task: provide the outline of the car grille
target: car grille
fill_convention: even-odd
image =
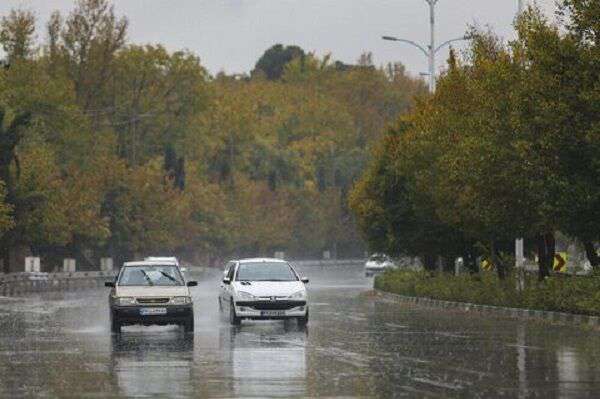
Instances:
[[[171,298],[164,298],[160,297],[150,298],[144,297],[146,298],[136,298],[137,302],[140,304],[164,304],[169,302]]]
[[[251,307],[257,310],[286,310],[291,309],[297,307],[306,305],[306,301],[299,301],[279,300],[274,301],[239,301],[235,304],[239,306]]]

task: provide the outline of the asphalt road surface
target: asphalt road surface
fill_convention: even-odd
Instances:
[[[310,279],[311,320],[306,330],[282,321],[244,322],[241,327],[230,327],[217,310],[218,274],[194,288],[196,333],[187,336],[175,327],[126,327],[120,336],[109,333],[107,301],[108,290],[82,291],[12,299],[0,298],[0,397],[91,397],[194,398],[215,397],[572,397],[598,397],[600,393],[600,332],[581,328],[551,325],[545,322],[526,322],[397,304],[369,295],[372,280],[364,278],[361,268],[313,268],[300,271]]]

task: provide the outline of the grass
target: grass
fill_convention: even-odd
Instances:
[[[555,311],[589,315],[600,316],[600,276],[595,275],[583,277],[566,276],[557,276],[549,278],[542,282],[538,282],[536,276],[527,276],[525,280],[525,287],[522,291],[517,289],[516,278],[512,276],[503,281],[499,280],[494,273],[485,273],[455,276],[442,273],[433,274],[421,271],[395,270],[387,272],[375,278],[375,288],[384,291],[409,296],[423,297],[442,300],[538,310]]]

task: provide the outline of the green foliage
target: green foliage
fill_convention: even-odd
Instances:
[[[516,289],[516,282],[513,275],[505,280],[501,280],[493,273],[484,273],[480,275],[462,275],[458,276],[401,270],[387,272],[375,279],[375,288],[384,291],[402,295],[423,297],[441,300],[509,307],[551,311],[569,312],[579,314],[600,315],[600,277],[596,275],[588,277],[559,276],[550,278],[541,283],[532,277],[527,277],[524,290],[520,291]]]
[[[260,57],[255,66],[253,74],[260,72],[264,74],[267,79],[272,80],[279,80],[283,74],[284,69],[289,62],[297,58],[304,60],[305,53],[304,50],[297,46],[284,46],[280,44],[277,44],[266,50],[264,54]]]
[[[0,68],[0,178],[3,182],[0,198],[0,248],[8,271],[9,252],[15,247],[28,247],[45,258],[78,257],[78,264],[92,266],[100,256],[112,256],[118,261],[153,253],[176,252],[205,262],[218,257],[267,254],[283,250],[289,255],[319,255],[326,249],[345,255],[362,255],[363,246],[347,204],[348,193],[369,160],[369,149],[383,134],[384,126],[411,107],[413,94],[425,91],[421,82],[408,76],[401,65],[376,70],[366,55],[358,65],[341,65],[306,53],[300,47],[275,45],[261,57],[251,78],[225,75],[210,76],[196,55],[188,51],[169,51],[160,45],[135,45],[127,42],[128,19],[118,16],[109,0],[78,0],[68,15],[51,14],[44,41],[37,43],[35,14],[25,11],[14,11],[0,21],[0,41],[10,58],[10,68]]]
[[[35,27],[35,16],[33,12],[21,9],[17,9],[10,12],[8,16],[2,17],[0,24],[0,43],[8,57],[9,64],[30,56],[33,51]]]
[[[599,9],[594,2],[566,0],[561,2],[561,13],[565,17],[562,28],[551,25],[537,8],[529,8],[516,22],[518,38],[506,44],[491,32],[473,29],[469,32],[470,46],[461,60],[452,51],[446,72],[440,77],[435,94],[421,99],[409,115],[402,117],[399,127],[390,129],[380,149],[353,191],[351,204],[371,249],[410,255],[454,258],[457,254],[486,255],[492,257],[501,277],[506,275],[508,262],[503,261],[500,248],[518,236],[538,244],[541,278],[545,275],[554,253],[554,232],[562,231],[587,243],[590,249],[600,237],[597,221],[600,210],[600,171],[598,167],[600,112],[598,25],[597,20]],[[443,243],[455,243],[444,248],[428,237],[440,237]],[[600,263],[589,250],[594,267]],[[415,238],[424,248],[412,245]]]

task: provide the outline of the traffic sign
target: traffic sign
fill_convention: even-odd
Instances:
[[[486,271],[490,271],[494,269],[494,266],[492,262],[488,259],[483,259],[481,262],[481,269]]]
[[[566,252],[557,252],[559,253],[555,253],[553,264],[553,271],[563,273],[567,271],[567,264],[566,266],[567,258],[568,256]]]

